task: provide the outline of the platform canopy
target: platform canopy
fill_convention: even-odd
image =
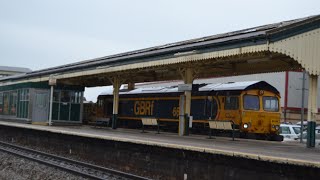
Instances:
[[[237,75],[305,69],[310,75],[320,75],[320,15],[287,21],[221,34],[158,46],[140,50],[98,58],[27,73],[23,75],[14,76],[0,79],[0,83],[4,84],[8,84],[31,81],[35,82],[42,81],[48,81],[50,76],[55,78],[60,83],[85,86],[90,87],[94,86],[111,85],[113,77],[120,78],[122,83],[156,81],[181,79],[181,72],[186,68],[192,68],[195,78],[204,78],[222,76],[230,76]]]
[[[12,75],[25,73],[30,72],[31,72],[31,70],[27,68],[17,67],[1,66],[0,67],[0,77],[3,76],[8,76]]]

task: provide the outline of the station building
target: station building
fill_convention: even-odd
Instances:
[[[0,87],[0,119],[5,120],[17,121],[21,122],[37,124],[47,124],[49,115],[49,103],[50,87],[48,83],[42,82],[32,83],[34,82],[27,82],[29,83],[24,83]],[[75,86],[58,85],[55,89],[53,93],[52,121],[54,123],[81,123],[81,118],[80,120],[83,95],[84,88]]]
[[[11,84],[0,86],[0,119],[27,123],[40,124],[47,124],[49,116],[49,103],[50,87],[48,82],[23,82],[21,83]],[[52,122],[56,124],[61,123],[81,123],[81,111],[84,88],[79,86],[61,85],[57,84],[53,93]],[[5,80],[10,78],[23,76],[32,71],[27,68],[0,66],[0,79]]]

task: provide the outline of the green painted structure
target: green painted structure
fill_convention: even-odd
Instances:
[[[0,119],[11,121],[17,121],[29,123],[48,123],[50,102],[50,87],[47,82],[29,82],[11,85],[0,86]],[[58,85],[54,87],[53,97],[52,120],[53,123],[82,123],[82,118],[81,120],[83,97],[84,87],[76,86],[62,85]]]

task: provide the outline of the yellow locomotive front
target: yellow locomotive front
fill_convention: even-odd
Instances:
[[[245,133],[266,136],[272,139],[278,140],[282,138],[279,136],[280,120],[281,115],[280,108],[279,104],[280,96],[274,92],[262,90],[248,90],[242,92],[240,96],[241,107],[240,108],[240,130]]]

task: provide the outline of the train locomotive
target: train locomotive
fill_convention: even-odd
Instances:
[[[208,122],[211,120],[232,120],[238,130],[241,137],[262,138],[272,140],[282,141],[283,137],[279,135],[281,113],[280,104],[280,93],[276,88],[264,81],[249,81],[245,82],[235,82],[215,84],[197,84],[198,88],[192,91],[191,109],[192,123],[192,130],[199,132],[208,132]],[[178,90],[178,86],[173,86],[169,87],[139,88],[132,90],[120,90],[119,101],[118,126],[141,127],[141,118],[146,117],[157,118],[160,123],[169,127],[178,129],[179,117],[179,105],[180,95],[185,93]],[[112,118],[113,100],[112,91],[98,95],[96,117]]]

